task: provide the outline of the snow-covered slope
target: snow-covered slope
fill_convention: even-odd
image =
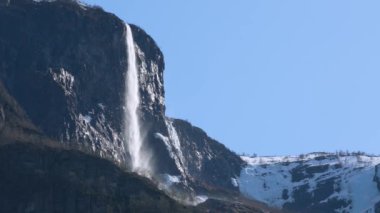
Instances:
[[[361,155],[348,155],[342,156],[323,153],[315,153],[307,155],[295,157],[242,157],[243,160],[247,162],[247,166],[241,171],[241,175],[238,181],[240,190],[246,196],[263,202],[275,207],[301,212],[379,212],[380,194],[380,176],[379,171],[380,157]]]

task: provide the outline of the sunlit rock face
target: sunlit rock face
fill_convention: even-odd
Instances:
[[[24,112],[37,131],[51,139],[67,146],[84,150],[116,162],[123,166],[130,167],[130,158],[124,132],[125,126],[124,120],[126,81],[128,66],[128,54],[126,42],[126,25],[119,18],[96,7],[91,7],[68,0],[46,1],[18,0],[5,1],[0,0],[0,79],[6,89]],[[239,191],[233,179],[238,177],[244,163],[240,158],[199,129],[184,121],[165,117],[163,70],[164,71],[164,56],[152,38],[142,29],[134,25],[130,25],[133,35],[138,73],[139,89],[139,102],[138,113],[141,129],[141,137],[145,146],[152,150],[151,171],[158,177],[176,177],[177,182],[173,184],[181,188],[191,188],[199,191],[212,190],[226,190]]]

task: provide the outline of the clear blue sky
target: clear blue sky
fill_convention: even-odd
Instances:
[[[141,26],[155,39],[165,55],[166,62],[165,81],[167,114],[172,117],[183,118],[204,129],[211,136],[237,152],[256,153],[263,155],[275,155],[296,154],[315,151],[358,150],[380,154],[380,0],[320,0],[316,1],[294,0],[285,1],[281,0],[193,0],[189,1],[171,0],[84,0],[88,3],[100,5],[106,10],[114,13],[128,22]]]

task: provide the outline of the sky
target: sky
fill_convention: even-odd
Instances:
[[[320,0],[316,1],[294,0],[160,0],[84,0],[84,2],[101,6],[107,11],[114,13],[127,22],[138,25],[154,38],[164,54],[166,64],[165,81],[167,116],[185,119],[202,128],[212,137],[238,153],[255,153],[261,155],[292,155],[317,151],[358,150],[380,155],[380,1],[376,0]]]

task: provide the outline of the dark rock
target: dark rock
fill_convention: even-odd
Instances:
[[[320,203],[321,201],[325,200],[332,195],[335,191],[335,184],[336,178],[329,178],[331,179],[324,180],[320,182],[318,182],[316,188],[313,192],[313,201],[316,202]]]
[[[315,166],[310,166],[305,169],[306,172],[310,174],[320,173],[324,173],[325,172],[329,169],[329,165],[319,165]]]
[[[313,175],[314,174],[310,173],[304,171],[310,166],[306,165],[303,165],[301,164],[299,165],[290,171],[290,172],[292,176],[292,182],[298,182],[304,179],[313,177]]]
[[[125,66],[126,51],[124,44],[124,24],[117,18],[96,8],[83,9],[73,2],[60,1],[52,3],[46,2],[39,3],[31,1],[15,1],[7,7],[0,7],[0,76],[11,96],[13,96],[25,111],[32,122],[49,137],[63,143],[77,143],[103,156],[113,157],[118,156],[119,161],[125,159],[124,154],[120,153],[122,141],[119,135],[122,130],[123,98],[122,89]],[[92,124],[85,124],[83,118],[88,115],[92,117]]]
[[[196,212],[194,208],[180,205],[160,191],[147,180],[131,173],[126,173],[112,163],[94,156],[90,156],[77,151],[50,148],[46,146],[26,144],[12,144],[0,146],[0,212],[12,212],[16,213],[33,212],[45,213],[56,212],[63,212],[67,213],[74,212],[129,212],[139,210],[139,212]]]
[[[377,184],[377,187],[380,193],[380,165],[377,165],[375,168],[375,173],[374,180]]]
[[[378,202],[377,204],[376,202],[374,209],[375,213],[380,213],[380,202]]]
[[[183,153],[186,160],[186,166],[191,177],[197,179],[203,185],[211,187],[217,186],[225,189],[238,190],[232,183],[231,178],[240,176],[241,169],[244,164],[240,157],[235,154],[224,146],[211,138],[203,131],[199,128],[193,126],[188,122],[181,120],[175,120],[174,125],[178,132],[178,134],[181,139]]]
[[[282,199],[287,200],[289,199],[289,190],[288,189],[284,189],[282,192]]]
[[[334,192],[333,180],[330,180],[323,183],[318,184],[315,191],[311,192],[308,191],[309,187],[308,185],[303,185],[298,188],[293,192],[292,196],[295,200],[292,202],[288,202],[284,204],[283,208],[292,212],[303,212],[318,213],[322,212],[327,213],[335,213],[337,209],[344,208],[350,205],[350,201],[343,200],[339,200],[335,198],[329,199],[325,202],[319,202],[327,198]]]

